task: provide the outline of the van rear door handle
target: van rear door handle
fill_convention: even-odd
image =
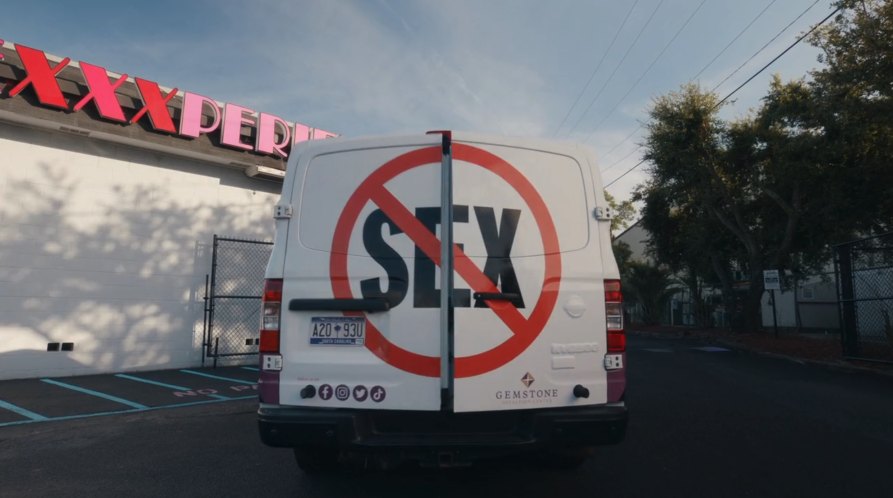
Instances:
[[[488,292],[487,292],[475,292],[473,296],[475,300],[498,300],[515,301],[521,299],[521,295],[517,293]]]
[[[384,298],[370,298],[354,299],[332,298],[303,298],[301,299],[290,299],[288,309],[291,311],[364,311],[368,312],[387,311],[390,309],[390,302]]]

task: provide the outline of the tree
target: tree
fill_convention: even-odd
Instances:
[[[736,309],[736,294],[733,286],[730,254],[734,253],[734,242],[700,205],[695,203],[680,204],[674,201],[675,191],[668,188],[647,188],[641,185],[634,195],[635,200],[644,201],[640,223],[650,234],[649,251],[654,259],[681,277],[681,281],[688,289],[692,300],[693,312],[697,325],[706,326],[712,325],[710,305],[702,298],[705,284],[711,287],[722,287],[726,309]]]
[[[612,237],[615,232],[622,230],[628,226],[630,221],[634,219],[637,213],[632,201],[626,200],[618,203],[614,197],[605,189],[604,194],[609,207],[614,211],[614,215],[611,221],[611,229]]]
[[[650,112],[645,158],[652,163],[652,178],[638,188],[634,200],[644,201],[642,223],[651,234],[651,249],[659,261],[678,271],[686,272],[690,286],[711,272],[723,288],[724,300],[733,295],[729,270],[737,269],[747,273],[749,285],[742,305],[747,328],[759,326],[763,268],[775,268],[801,274],[827,263],[830,245],[865,232],[893,229],[893,47],[893,2],[878,0],[841,0],[836,4],[841,10],[832,23],[815,34],[811,41],[822,49],[825,66],[811,73],[813,79],[783,83],[776,76],[759,107],[747,116],[730,123],[717,118],[717,97],[691,84],[656,100]]]
[[[842,9],[832,23],[816,33],[810,41],[824,51],[820,59],[825,65],[812,73],[813,81],[811,86],[817,113],[828,145],[826,161],[834,165],[833,177],[829,179],[834,188],[828,199],[830,207],[837,214],[828,221],[848,224],[853,232],[886,231],[893,228],[893,171],[890,164],[893,156],[893,2],[876,0],[843,0],[835,4]]]
[[[803,80],[782,83],[776,75],[757,114],[750,123],[753,129],[745,133],[738,145],[744,148],[743,154],[753,158],[763,166],[756,169],[759,174],[753,181],[773,203],[756,214],[767,224],[767,228],[784,234],[774,253],[769,254],[768,264],[775,268],[790,269],[797,273],[817,269],[825,264],[829,257],[829,243],[852,239],[853,227],[862,215],[849,208],[849,201],[843,198],[846,186],[835,181],[839,173],[838,163],[834,159],[837,143],[829,139],[823,124],[821,106],[812,87]],[[779,208],[787,215],[784,219],[772,217]]]
[[[642,308],[643,320],[648,325],[660,324],[665,314],[669,300],[676,291],[672,286],[673,280],[669,271],[646,263],[632,261],[627,263],[627,270],[624,276],[624,296],[629,304],[637,304]]]
[[[723,283],[724,295],[734,295],[729,277],[731,264],[747,273],[749,284],[743,302],[743,325],[754,330],[760,326],[763,270],[770,267],[783,270],[790,265],[792,253],[802,226],[804,192],[806,185],[803,164],[813,164],[811,153],[794,162],[796,141],[801,139],[799,134],[788,135],[791,128],[799,130],[802,119],[794,112],[800,108],[785,99],[797,99],[799,84],[782,85],[777,79],[762,109],[755,115],[729,124],[719,120],[716,96],[693,85],[686,85],[681,90],[657,99],[650,113],[645,158],[652,163],[651,178],[636,194],[646,202],[646,228],[658,230],[652,243],[657,253],[677,265],[683,264],[696,274],[704,274],[704,261],[710,261],[716,279]],[[666,233],[674,227],[660,227],[659,222],[674,221],[679,233]],[[777,102],[788,105],[770,105]]]
[[[612,247],[616,262],[617,262],[618,268],[622,279],[631,260],[632,251],[629,245],[625,242],[618,240],[612,241]]]

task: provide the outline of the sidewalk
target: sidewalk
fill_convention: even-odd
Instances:
[[[843,359],[840,338],[837,334],[782,332],[777,339],[771,331],[751,332],[740,332],[723,329],[697,329],[684,327],[631,325],[626,331],[631,334],[650,337],[672,339],[696,339],[738,350],[832,368],[853,371],[869,372],[893,376],[893,364]]]

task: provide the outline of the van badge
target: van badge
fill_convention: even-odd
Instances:
[[[528,388],[533,384],[535,380],[533,376],[528,372],[521,378],[521,382],[525,385],[524,386]]]

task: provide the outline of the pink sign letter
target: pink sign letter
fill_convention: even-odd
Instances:
[[[184,92],[180,123],[180,134],[189,137],[196,138],[203,133],[209,133],[217,129],[221,121],[221,117],[219,108],[214,100],[204,96],[188,92]],[[213,110],[213,122],[207,127],[202,126],[202,114],[205,103]]]
[[[221,137],[221,143],[233,147],[245,150],[252,150],[254,146],[241,142],[241,128],[242,124],[254,125],[254,122],[250,115],[253,111],[247,108],[228,103],[224,107],[222,132]]]
[[[260,113],[257,135],[257,151],[266,154],[275,154],[284,158],[288,155],[287,147],[289,146],[291,137],[290,133],[290,129],[287,122],[277,116],[264,113]],[[276,142],[276,129],[277,125],[281,128],[283,136],[280,141]]]

